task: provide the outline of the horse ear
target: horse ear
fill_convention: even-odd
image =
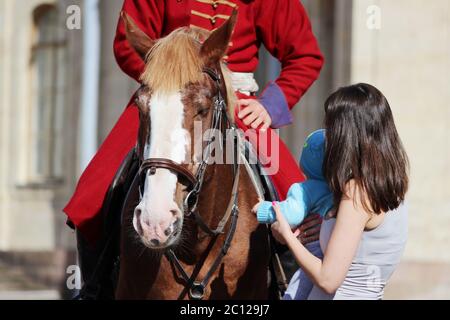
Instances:
[[[133,48],[141,57],[141,58],[145,60],[147,54],[156,42],[149,37],[139,28],[131,17],[123,11],[121,13],[121,17],[125,26],[126,36],[128,41]]]
[[[219,61],[224,57],[228,48],[236,22],[238,12],[235,7],[232,14],[228,20],[220,27],[211,33],[209,37],[205,41],[202,45],[201,50],[201,55],[205,62],[207,64]]]

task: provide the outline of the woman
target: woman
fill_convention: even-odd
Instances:
[[[336,211],[335,218],[327,219],[322,224],[320,238],[324,256],[323,260],[316,258],[296,239],[279,207],[275,205],[278,220],[272,227],[277,238],[288,245],[303,271],[308,275],[315,285],[308,299],[382,299],[385,285],[398,264],[406,243],[407,235],[407,209],[404,203],[408,185],[408,160],[395,126],[393,116],[387,100],[379,90],[369,84],[360,84],[339,89],[325,102],[326,147],[324,163],[324,173],[334,197]]]

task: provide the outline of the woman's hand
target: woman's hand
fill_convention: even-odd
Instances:
[[[242,119],[245,125],[250,127],[254,129],[258,129],[262,125],[260,131],[265,132],[271,126],[272,120],[269,114],[262,104],[258,100],[250,99],[242,99],[238,101],[238,107],[240,111],[238,114],[239,119]]]
[[[335,218],[333,219],[337,218],[337,212],[334,208],[333,210],[331,210],[326,214],[324,219],[327,220],[331,219]]]
[[[322,221],[321,215],[317,214],[312,214],[308,216],[298,228],[295,233],[298,234],[298,239],[303,245],[319,240]]]
[[[294,232],[292,232],[291,228],[286,219],[282,213],[280,208],[278,204],[274,202],[273,204],[273,208],[276,214],[276,222],[273,223],[271,227],[273,235],[276,240],[282,244],[286,244],[286,239],[290,236],[298,237],[299,233],[298,231]]]

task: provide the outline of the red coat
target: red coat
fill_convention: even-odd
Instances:
[[[147,35],[154,39],[161,38],[179,27],[193,25],[211,30],[221,25],[228,18],[236,4],[238,8],[238,18],[226,60],[230,70],[236,72],[254,72],[258,64],[258,52],[261,44],[282,63],[282,73],[274,83],[270,83],[259,98],[271,116],[276,128],[293,122],[289,111],[299,100],[317,78],[323,63],[323,59],[312,31],[310,23],[305,11],[299,0],[124,0],[123,9]],[[90,241],[97,238],[100,223],[98,214],[108,188],[125,155],[135,146],[138,127],[138,110],[131,101],[110,134],[106,139],[80,179],[74,195],[64,210],[70,219]],[[123,23],[119,19],[114,47],[114,52],[118,63],[122,70],[137,81],[144,68],[144,62],[127,42]],[[282,142],[280,148],[280,171],[272,177],[280,194],[284,197],[292,183],[300,182],[303,178],[296,161]],[[237,118],[237,124],[242,128],[246,127]]]

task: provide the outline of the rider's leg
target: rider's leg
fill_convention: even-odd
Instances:
[[[97,217],[102,214],[102,208],[105,198],[113,180],[119,168],[130,151],[136,144],[136,139],[138,134],[139,118],[139,113],[138,109],[134,104],[130,104],[125,110],[108,136],[102,144],[98,151],[82,174],[77,184],[74,194],[63,210],[76,227],[81,231],[85,239],[92,243],[98,242],[103,220]]]
[[[84,300],[95,300],[114,299],[114,285],[112,276],[114,267],[115,258],[118,254],[117,246],[112,242],[107,239],[103,239],[94,247],[87,242],[79,232],[77,232],[77,244],[79,264],[81,270],[82,282],[82,288],[78,298]]]
[[[81,269],[83,283],[83,287],[80,294],[80,299],[110,299],[114,298],[114,278],[113,274],[118,260],[119,250],[119,238],[122,204],[129,188],[138,168],[137,157],[133,149],[123,161],[114,179],[106,196],[102,207],[100,216],[103,220],[103,228],[99,239],[94,245],[86,240],[81,233],[77,230],[77,243],[79,259],[79,265]]]
[[[100,253],[99,245],[93,246],[88,243],[77,229],[76,234],[77,242],[78,260],[78,264],[81,270],[82,283],[85,284],[90,280],[94,272],[95,268],[97,264]]]

